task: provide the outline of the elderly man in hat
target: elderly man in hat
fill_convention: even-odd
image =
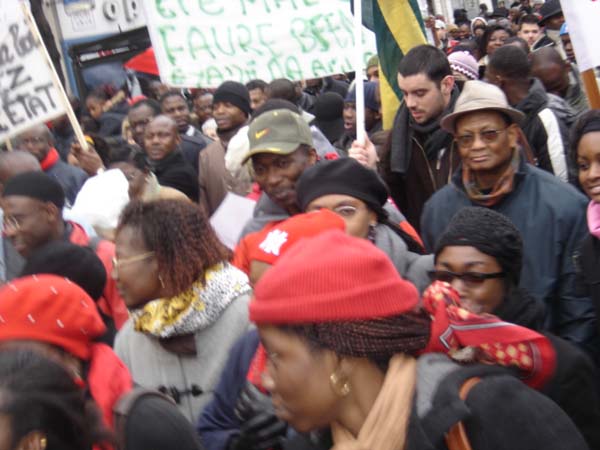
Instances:
[[[577,245],[586,233],[585,211],[586,199],[572,187],[550,174],[528,164],[516,144],[523,113],[510,107],[504,94],[498,87],[479,81],[467,81],[453,112],[441,120],[442,128],[453,134],[462,160],[462,166],[454,175],[451,183],[433,195],[425,205],[421,227],[424,243],[431,250],[449,222],[458,211],[467,206],[481,206],[488,207],[508,217],[521,232],[524,244],[524,255],[520,286],[526,289],[545,305],[545,329],[581,346],[594,355],[597,351],[597,337],[594,329],[596,319],[591,299],[578,293],[575,273],[574,260]]]

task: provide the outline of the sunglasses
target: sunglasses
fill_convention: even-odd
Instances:
[[[489,144],[494,143],[498,138],[501,132],[507,131],[507,128],[503,129],[497,130],[488,130],[482,131],[476,134],[473,134],[457,136],[455,140],[460,148],[470,148],[475,141],[475,137],[479,134],[480,138],[484,143]]]
[[[432,281],[440,281],[450,283],[456,278],[458,278],[466,284],[472,286],[479,285],[489,279],[504,278],[507,274],[503,272],[488,273],[472,272],[457,273],[449,271],[437,271],[428,271],[428,275]]]

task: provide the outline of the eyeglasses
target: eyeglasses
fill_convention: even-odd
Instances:
[[[474,272],[469,272],[457,273],[449,271],[434,271],[436,270],[427,272],[432,281],[440,281],[450,283],[456,278],[458,278],[466,284],[472,286],[481,284],[489,279],[502,278],[506,276],[505,272],[486,273]]]
[[[118,270],[118,268],[135,262],[141,261],[150,257],[156,253],[152,251],[137,255],[127,258],[122,259],[118,259],[115,257],[112,258],[113,269]]]
[[[28,145],[34,145],[44,143],[48,140],[44,137],[28,137],[26,138],[18,138],[17,140],[19,144]]]
[[[3,231],[6,232],[12,232],[19,231],[21,227],[21,225],[18,219],[13,216],[9,215],[5,215],[3,218]]]
[[[507,128],[496,130],[487,130],[471,135],[463,135],[455,137],[455,140],[460,148],[468,148],[472,146],[475,141],[475,137],[478,135],[485,144],[490,144],[496,141],[501,133],[507,130]]]

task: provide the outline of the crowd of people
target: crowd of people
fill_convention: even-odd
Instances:
[[[109,80],[72,103],[86,137],[80,143],[67,117],[31,127],[14,138],[10,150],[0,152],[0,202],[3,228],[0,257],[0,448],[24,450],[156,449],[212,450],[325,449],[428,450],[600,449],[600,111],[589,107],[559,0],[523,0],[506,7],[502,0],[491,14],[482,3],[480,15],[472,20],[456,9],[453,22],[439,15],[427,21],[434,42],[412,48],[401,60],[396,77],[403,98],[390,130],[383,129],[378,57],[370,58],[364,74],[341,74],[313,80],[227,81],[216,88],[175,89],[156,80],[146,84],[144,95],[133,98]],[[223,221],[211,221],[235,195],[254,203],[251,217],[229,208],[226,220],[241,232],[234,247],[221,240]],[[357,141],[357,106],[364,109],[366,140]],[[364,105],[356,105],[355,84],[364,83]]]

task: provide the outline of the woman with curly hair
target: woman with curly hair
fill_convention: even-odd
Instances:
[[[136,383],[145,387],[158,389],[174,398],[181,410],[191,421],[195,421],[204,405],[209,401],[231,346],[248,329],[247,306],[251,289],[246,275],[228,263],[229,251],[219,242],[206,217],[197,205],[177,200],[159,200],[151,202],[132,201],[123,211],[116,233],[116,254],[113,275],[132,315],[116,337],[115,350],[129,368]]]

